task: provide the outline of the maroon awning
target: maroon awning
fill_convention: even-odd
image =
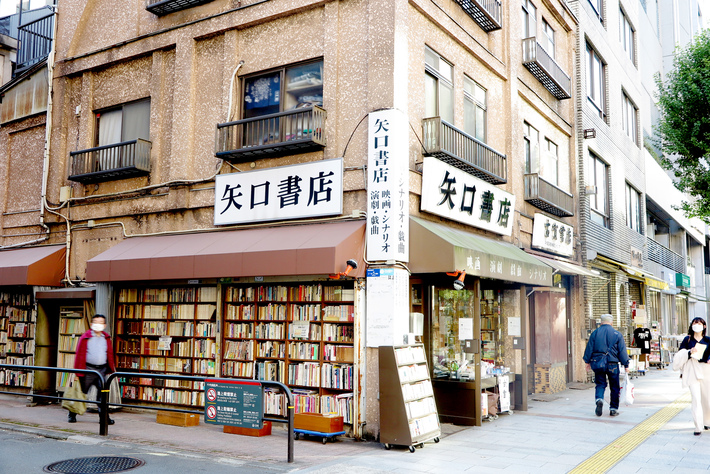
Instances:
[[[346,269],[346,261],[352,258],[362,264],[365,227],[364,220],[333,223],[301,225],[189,234],[129,238],[88,261],[86,279],[95,282],[213,278],[253,276],[277,276],[334,274]],[[360,264],[349,276],[364,276],[364,265]]]
[[[60,286],[65,276],[65,263],[66,247],[62,245],[52,245],[0,251],[0,285],[27,285],[50,286]]]

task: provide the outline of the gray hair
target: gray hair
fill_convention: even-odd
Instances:
[[[613,316],[610,314],[602,314],[600,317],[601,322],[604,323],[612,323],[613,319]]]

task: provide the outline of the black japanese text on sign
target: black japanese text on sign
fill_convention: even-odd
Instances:
[[[205,383],[205,422],[221,425],[226,425],[257,429],[262,429],[263,405],[263,394],[261,382],[252,381],[219,381],[209,378]]]

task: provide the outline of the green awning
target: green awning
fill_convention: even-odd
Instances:
[[[552,276],[554,269],[520,249],[506,242],[491,239],[440,224],[414,217],[410,217],[410,258],[409,267],[412,273],[431,273],[452,272],[456,270],[465,270],[467,274],[482,277],[509,281],[538,286],[552,286]]]

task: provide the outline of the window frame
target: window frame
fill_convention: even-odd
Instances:
[[[533,4],[531,0],[522,0],[522,9],[523,31],[523,39],[537,37],[537,7]]]
[[[540,132],[528,122],[524,120],[523,131],[523,135],[525,155],[525,174],[539,172],[539,148]],[[534,167],[535,162],[537,162],[538,166]]]
[[[464,123],[463,130],[470,135],[484,143],[487,143],[487,89],[482,86],[477,82],[464,73],[464,86],[463,90],[464,106]],[[470,103],[473,108],[474,115],[473,134],[467,126],[465,109],[466,107],[466,102]],[[478,110],[482,111],[482,127],[483,131],[482,136],[478,136],[479,121]],[[479,88],[483,95],[483,103],[476,96]],[[467,89],[467,83],[470,83],[472,89],[469,93]]]
[[[619,39],[623,49],[630,60],[636,67],[635,38],[635,30],[624,10],[620,6],[619,11],[620,15],[619,28]]]
[[[453,125],[454,120],[455,100],[454,94],[455,90],[454,83],[454,65],[449,61],[429,46],[425,44],[425,81],[427,76],[434,79],[436,86],[436,112],[434,116],[439,117],[444,121]],[[450,92],[451,107],[449,116],[444,117],[442,113],[442,86],[445,86],[444,90],[448,89]],[[429,64],[427,60],[427,53],[429,53],[438,59],[439,64],[443,63],[449,66],[451,73],[449,77],[442,73],[440,65]],[[427,89],[425,84],[425,116],[431,115],[426,110],[429,97],[427,97]]]
[[[544,137],[545,151],[548,155],[554,156],[554,182],[550,177],[547,172],[543,178],[544,179],[551,184],[559,188],[559,146],[552,140],[548,137]],[[554,153],[552,153],[552,147],[554,147]]]
[[[94,143],[96,147],[113,145],[124,142],[139,139],[150,141],[150,116],[151,98],[149,97],[144,98],[100,109],[94,110]],[[125,130],[124,122],[125,122],[126,107],[137,105],[143,103],[147,103],[148,107],[148,112],[147,119],[148,129],[146,134],[147,138],[138,137],[136,138],[125,138],[124,134]],[[121,127],[120,131],[121,137],[119,141],[111,143],[106,143],[100,146],[101,122],[101,116],[108,113],[119,111],[121,111]]]
[[[611,202],[609,193],[610,185],[610,166],[597,155],[593,151],[588,151],[588,158],[587,175],[591,178],[586,181],[595,187],[596,193],[591,195],[589,199],[590,219],[594,222],[606,228],[611,229]],[[600,195],[603,200],[601,207],[598,202]]]
[[[298,108],[298,105],[287,108],[288,95],[287,83],[286,79],[289,70],[320,64],[321,81],[320,88],[321,102],[317,105],[322,107],[324,79],[324,57],[319,57],[274,68],[267,70],[261,71],[241,77],[240,106],[241,109],[240,114],[240,119],[254,118],[273,113],[280,113]],[[252,115],[247,113],[246,99],[247,95],[247,83],[258,78],[265,78],[268,76],[273,76],[278,74],[279,80],[279,84],[278,111]],[[313,88],[318,88],[317,83]]]
[[[603,10],[604,4],[603,0],[588,0],[589,3],[593,10],[593,11],[599,20],[602,24],[604,23],[603,16]]]
[[[629,97],[622,89],[622,108],[621,112],[622,122],[622,129],[625,133],[637,146],[639,145],[638,128],[638,109],[633,101]]]
[[[556,47],[555,40],[555,31],[549,23],[544,17],[542,20],[542,34],[543,42],[542,46],[554,61],[556,58],[555,51]]]
[[[607,121],[606,102],[606,64],[594,48],[587,41],[586,46],[586,53],[587,73],[586,77],[587,87],[586,86],[587,101],[597,112],[600,118]],[[600,97],[594,97],[597,92]]]
[[[626,225],[640,234],[643,234],[643,231],[641,221],[641,216],[642,212],[641,205],[642,198],[641,193],[627,182],[626,183],[625,189],[626,211]]]

